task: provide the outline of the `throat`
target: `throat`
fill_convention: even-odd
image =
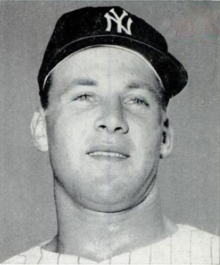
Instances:
[[[99,262],[118,255],[138,249],[159,241],[172,234],[175,230],[175,226],[165,221],[161,211],[160,201],[158,193],[157,186],[155,185],[148,197],[138,205],[131,209],[125,211],[113,213],[103,213],[86,210],[78,207],[73,203],[71,199],[63,190],[61,186],[55,188],[57,209],[58,227],[58,234],[51,243],[47,245],[47,250],[71,255],[75,255]]]

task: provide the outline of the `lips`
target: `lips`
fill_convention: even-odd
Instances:
[[[121,146],[111,145],[96,145],[98,146],[94,146],[86,153],[92,157],[97,158],[101,157],[105,158],[109,158],[124,159],[128,158],[129,156],[128,152],[125,147]]]
[[[122,158],[124,159],[128,157],[128,156],[125,155],[120,153],[108,151],[103,151],[105,152],[101,151],[97,151],[89,153],[90,156],[100,156],[111,157],[115,157]]]

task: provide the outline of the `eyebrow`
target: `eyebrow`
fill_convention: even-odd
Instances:
[[[150,92],[155,92],[153,93],[157,92],[157,87],[155,87],[146,82],[139,82],[135,81],[130,83],[127,85],[127,88],[131,89],[135,89],[148,88]]]
[[[76,84],[76,85],[89,86],[96,86],[97,84],[97,82],[91,79],[79,78],[81,79],[76,78],[78,79],[74,79],[73,82],[70,82]]]
[[[69,85],[68,86],[68,87],[73,85],[84,86],[97,86],[97,82],[95,80],[88,78],[75,78],[77,79],[73,79]]]
[[[73,79],[70,83],[64,90],[63,94],[69,92],[73,87],[74,86],[89,86],[94,87],[92,86],[97,86],[98,84],[95,80],[88,78],[76,78],[74,79]]]
[[[90,78],[74,78],[70,83],[64,90],[63,94],[67,93],[72,90],[74,86],[88,86],[86,87],[92,86],[90,87],[98,86],[98,82]],[[134,81],[132,81],[126,85],[126,88],[131,89],[142,89],[146,88],[152,93],[157,94],[158,92],[158,88],[153,86],[146,82]]]

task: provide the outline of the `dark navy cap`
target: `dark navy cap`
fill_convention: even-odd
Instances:
[[[188,76],[186,71],[181,63],[173,56],[168,51],[168,47],[165,38],[156,30],[142,19],[117,6],[109,7],[87,7],[70,12],[65,14],[58,20],[53,33],[46,49],[41,67],[39,71],[38,79],[40,91],[42,92],[48,76],[57,65],[68,56],[73,53],[91,46],[106,45],[111,45],[124,47],[130,49],[139,53],[147,59],[155,69],[162,81],[168,97],[172,97],[181,91],[187,83]]]

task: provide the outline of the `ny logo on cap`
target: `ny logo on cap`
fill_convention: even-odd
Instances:
[[[115,11],[113,7],[112,9],[103,16],[107,19],[107,26],[106,31],[109,32],[111,31],[112,27],[112,21],[116,23],[117,25],[117,31],[118,33],[122,33],[123,30],[127,35],[132,35],[131,30],[131,25],[133,22],[131,18],[130,17],[128,18],[126,28],[123,24],[122,26],[123,20],[127,15],[128,17],[128,14],[124,9],[122,15],[119,17]],[[110,11],[113,15],[113,17],[110,13],[109,15]]]

